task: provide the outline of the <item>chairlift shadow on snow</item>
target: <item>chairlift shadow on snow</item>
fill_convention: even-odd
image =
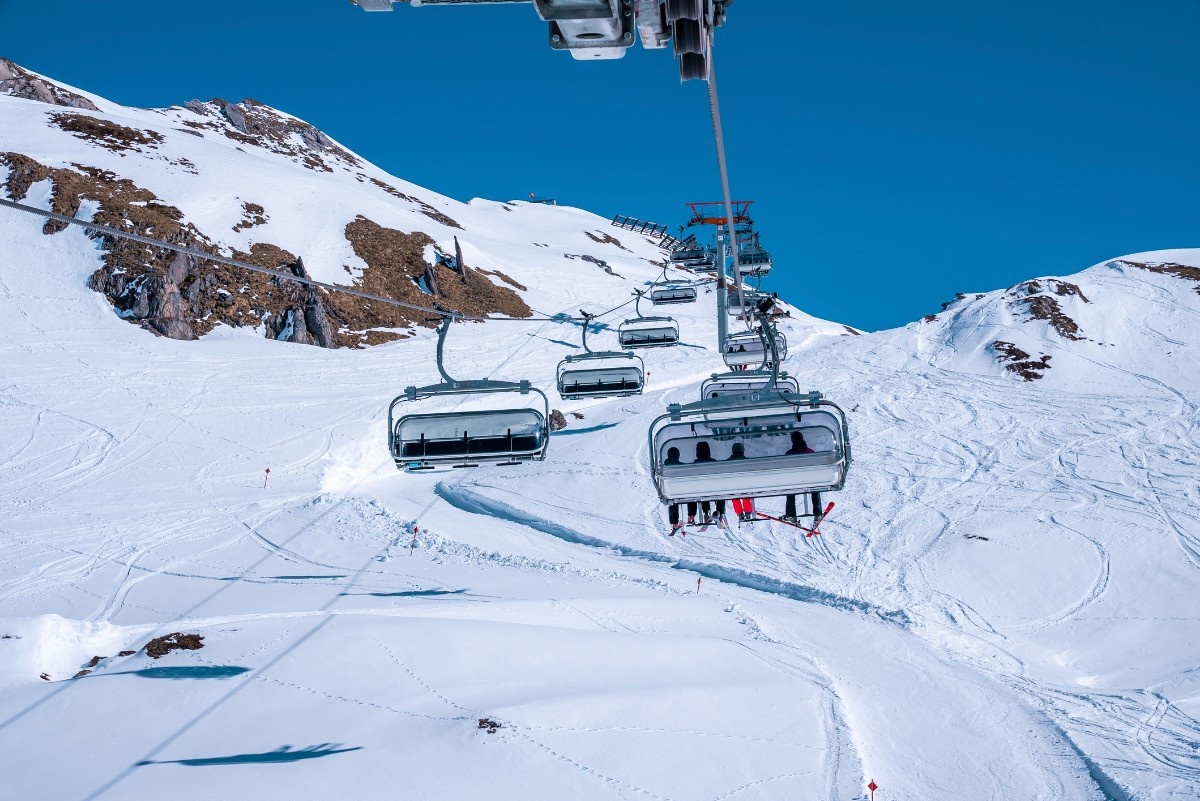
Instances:
[[[343,592],[340,596],[363,596],[387,598],[416,598],[467,595],[473,597],[480,597],[468,592],[466,587],[454,590],[416,590],[389,592]]]
[[[143,678],[177,680],[206,679],[222,679],[235,677],[249,672],[250,668],[240,666],[224,665],[201,665],[197,666],[168,666],[144,668],[137,670],[104,672],[85,677],[92,679],[114,676],[135,676]]]
[[[135,763],[138,766],[174,764],[196,767],[227,765],[260,764],[274,764],[294,762],[360,750],[364,747],[337,748],[341,743],[324,743],[293,750],[291,745],[284,745],[272,751],[259,753],[248,753],[217,757],[169,760],[145,760]]]
[[[611,422],[609,423],[597,424],[589,427],[574,429],[564,429],[551,432],[551,437],[557,437],[574,435],[592,433],[612,428],[620,425],[620,422]]]

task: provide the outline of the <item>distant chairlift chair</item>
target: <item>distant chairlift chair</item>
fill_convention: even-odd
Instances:
[[[640,302],[645,293],[643,290],[636,290],[637,300],[635,307],[636,317],[627,319],[619,326],[618,335],[620,347],[631,349],[670,346],[676,345],[679,341],[679,325],[672,317],[643,316],[640,311]]]
[[[583,340],[584,354],[567,356],[559,365],[557,371],[557,389],[562,399],[621,397],[641,394],[644,386],[644,364],[642,359],[629,352],[593,352],[587,345],[587,335],[592,316],[584,311]]]

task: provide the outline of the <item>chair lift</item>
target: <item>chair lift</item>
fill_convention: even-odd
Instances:
[[[770,368],[771,358],[786,359],[787,353],[786,335],[771,326],[773,337],[773,347],[767,343],[765,330],[761,329],[733,333],[726,338],[723,353],[725,363],[730,367],[755,368]]]
[[[700,402],[683,405],[673,404],[652,423],[648,431],[652,479],[663,504],[754,497],[804,495],[810,498],[814,512],[819,508],[819,493],[843,488],[851,456],[847,418],[842,409],[815,391],[803,394],[778,391],[780,376],[776,365],[767,386],[757,393],[703,398]],[[771,331],[769,319],[760,313],[765,330]],[[771,352],[772,363],[778,365],[779,355]]]
[[[772,371],[764,370],[715,373],[701,384],[700,400],[718,398],[742,398],[752,400],[768,399],[771,392],[789,395],[800,395],[798,380],[784,372],[775,376]]]
[[[650,295],[651,303],[656,306],[660,305],[683,304],[696,302],[697,292],[695,287],[689,284],[682,284],[670,281],[666,274],[666,268],[664,265],[662,279],[652,284]]]
[[[559,365],[557,371],[557,389],[563,399],[573,400],[583,398],[622,397],[641,394],[644,386],[644,364],[641,358],[625,351],[611,352],[594,352],[587,345],[587,332],[593,316],[585,312],[581,312],[584,317],[583,332],[583,342],[584,354],[567,356]]]
[[[456,381],[447,374],[443,365],[443,351],[447,332],[454,318],[445,314],[439,327],[436,356],[438,370],[445,382],[422,387],[410,386],[390,404],[388,414],[389,450],[398,469],[424,470],[447,464],[457,467],[473,467],[488,463],[510,465],[544,460],[549,440],[549,404],[545,394],[525,380],[517,382],[482,380]],[[397,405],[417,402],[436,397],[468,397],[507,393],[531,394],[541,395],[543,409],[502,407],[470,411],[436,412],[412,412],[396,417]]]
[[[637,317],[628,319],[622,322],[618,330],[619,343],[621,347],[630,349],[669,346],[677,345],[679,338],[679,327],[676,321],[670,317],[643,316],[640,311],[640,301],[645,294],[644,290],[634,290],[637,297],[635,308]]]

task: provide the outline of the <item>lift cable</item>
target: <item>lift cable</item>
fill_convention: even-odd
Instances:
[[[747,327],[750,327],[749,316],[744,314],[745,305],[743,294],[735,224],[727,166],[713,56],[714,43],[710,37],[708,48],[708,92],[710,111],[714,132],[726,217],[728,246],[732,255],[735,287],[743,314],[747,319]],[[717,271],[717,287],[720,292],[726,288],[723,264]]]
[[[457,320],[486,322],[491,321],[524,322],[539,322],[584,321],[583,317],[545,316],[534,316],[523,318],[499,316],[495,317],[473,316],[452,310],[417,305],[343,286],[319,281],[279,270],[260,266],[134,233],[0,198],[0,205],[60,222],[75,225],[107,236],[126,239],[177,252],[229,266],[269,275],[276,278],[358,297],[389,305]],[[593,315],[594,318],[606,316],[632,303],[632,299],[612,309]]]

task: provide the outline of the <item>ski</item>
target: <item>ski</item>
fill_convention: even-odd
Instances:
[[[760,511],[755,512],[759,517],[775,521],[787,525],[795,527],[806,532],[805,536],[809,538],[820,534],[819,526],[826,518],[835,506],[835,503],[831,501],[819,515],[815,517],[811,528],[803,526],[781,518],[768,515]]]

